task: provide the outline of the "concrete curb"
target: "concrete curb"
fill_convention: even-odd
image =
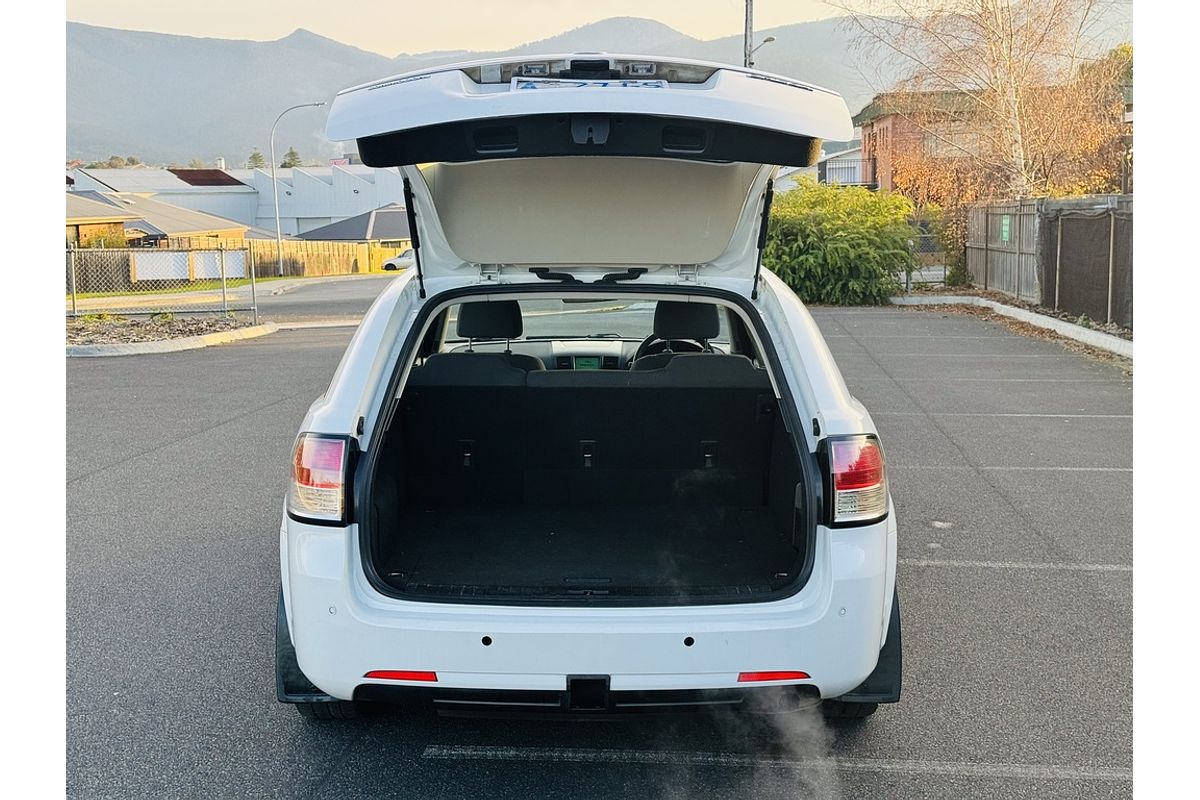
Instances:
[[[68,345],[66,349],[66,357],[102,357],[175,352],[196,349],[258,337],[273,333],[279,328],[276,324],[268,322],[257,326],[184,338],[146,342],[92,345]]]
[[[1072,340],[1133,360],[1133,342],[1122,338],[1090,329],[1052,317],[1018,308],[976,296],[933,295],[929,296],[897,296],[890,299],[892,304],[907,306],[968,305],[988,308],[995,312],[1059,334]]]

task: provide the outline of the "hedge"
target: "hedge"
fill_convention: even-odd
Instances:
[[[825,185],[806,178],[794,189],[774,197],[762,265],[776,273],[807,303],[835,305],[885,304],[890,296],[899,291],[903,275],[915,266],[910,244],[917,232],[909,222],[914,212],[913,204],[906,197],[890,192],[874,192],[864,188]]]

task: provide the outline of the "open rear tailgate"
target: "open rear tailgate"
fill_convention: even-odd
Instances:
[[[333,140],[356,139],[363,162],[375,166],[540,156],[597,155],[660,157],[809,166],[819,157],[820,139],[849,140],[853,128],[845,104],[839,94],[780,76],[723,65],[628,56],[563,55],[456,65],[399,76],[339,92],[331,110],[326,133]]]

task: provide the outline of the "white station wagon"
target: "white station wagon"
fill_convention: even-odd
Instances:
[[[402,169],[415,258],[365,315],[325,394],[311,406],[296,441],[280,539],[282,585],[277,626],[277,697],[315,719],[353,716],[366,702],[417,703],[447,712],[596,714],[739,706],[776,711],[822,704],[827,714],[859,718],[900,697],[900,620],[895,588],[896,528],[880,444],[870,415],[848,391],[814,321],[792,290],[760,264],[777,166],[811,165],[823,139],[850,139],[851,119],[838,94],[776,75],[718,64],[585,53],[477,62],[404,75],[341,91],[329,111],[328,137],[355,141],[365,164]]]

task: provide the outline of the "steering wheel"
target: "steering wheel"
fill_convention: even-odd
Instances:
[[[662,352],[668,348],[674,352],[705,352],[704,347],[695,341],[686,339],[675,339],[667,340],[663,339],[652,333],[640,343],[631,360],[630,365],[643,357]]]

